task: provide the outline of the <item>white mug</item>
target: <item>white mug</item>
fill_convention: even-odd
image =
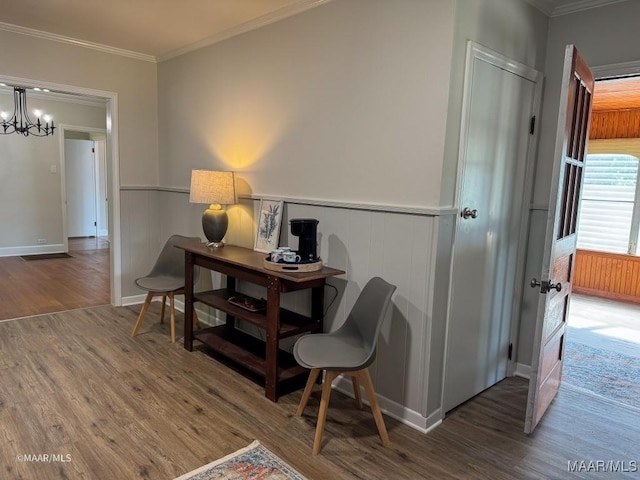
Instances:
[[[280,260],[283,259],[284,250],[280,249],[277,249],[270,252],[270,261],[276,263]]]
[[[293,263],[294,262],[300,262],[301,258],[299,254],[298,256],[295,251],[287,251],[283,252],[282,257],[284,261]]]

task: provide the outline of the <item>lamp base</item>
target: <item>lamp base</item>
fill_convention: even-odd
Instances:
[[[214,248],[220,248],[224,246],[222,240],[226,233],[228,225],[228,217],[226,211],[222,210],[221,205],[213,204],[203,213],[202,220],[202,224],[204,233],[209,242],[207,245]]]

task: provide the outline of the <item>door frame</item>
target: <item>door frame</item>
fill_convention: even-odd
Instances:
[[[455,197],[455,207],[458,215],[461,210],[460,200],[463,180],[466,171],[467,139],[471,101],[473,70],[473,61],[483,61],[534,82],[534,90],[532,114],[539,121],[542,103],[543,81],[543,73],[475,42],[468,40],[466,57],[459,142]],[[507,363],[507,377],[515,374],[522,297],[524,289],[525,265],[534,179],[540,127],[535,126],[528,145],[524,171],[522,201],[520,216],[521,220],[517,241],[517,253],[515,265],[515,281],[511,314],[509,341],[512,347],[511,355]],[[456,250],[456,238],[458,231],[458,221],[455,222],[449,275],[443,371],[440,404],[444,406],[447,377],[446,372],[450,330],[454,265]]]
[[[63,241],[65,252],[68,252],[67,209],[66,171],[67,167],[66,163],[65,132],[70,131],[92,134],[98,134],[107,135],[107,130],[93,127],[76,126],[65,124],[60,124],[59,127],[60,169],[62,221]],[[94,198],[94,207],[96,211],[96,221],[97,223],[97,205],[99,192],[97,189],[97,185],[99,174],[94,153],[93,165],[94,171],[94,182],[96,186],[96,190]],[[95,232],[98,237],[98,227],[96,223]]]
[[[108,215],[110,251],[110,278],[111,304],[115,306],[122,306],[122,268],[120,198],[119,145],[118,127],[119,123],[118,108],[118,92],[113,92],[88,88],[65,84],[61,84],[40,80],[9,76],[0,74],[0,82],[21,85],[25,87],[35,87],[46,88],[52,91],[63,92],[105,100],[106,116],[106,145],[107,175],[109,179],[108,189],[109,207]]]

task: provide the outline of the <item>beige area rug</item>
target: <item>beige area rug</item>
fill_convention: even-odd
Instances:
[[[257,440],[248,446],[222,458],[181,476],[174,480],[221,480],[225,479],[234,480],[308,480],[262,445]]]

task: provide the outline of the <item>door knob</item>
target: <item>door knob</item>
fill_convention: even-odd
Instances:
[[[530,286],[533,288],[540,287],[540,292],[544,294],[548,293],[551,290],[555,290],[559,293],[562,289],[562,283],[557,283],[555,284],[550,281],[539,281],[534,277],[530,282]]]
[[[461,216],[463,219],[467,219],[472,218],[474,219],[478,217],[478,211],[475,209],[471,210],[470,208],[466,207],[461,211]]]

